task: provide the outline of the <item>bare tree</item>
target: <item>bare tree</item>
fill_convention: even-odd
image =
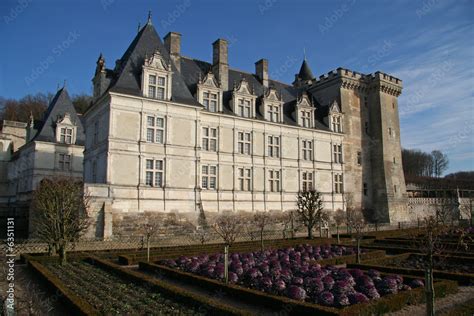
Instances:
[[[433,173],[435,177],[441,177],[443,173],[447,170],[449,163],[449,161],[447,155],[438,150],[433,150],[431,153],[432,164],[433,168]]]
[[[356,257],[357,263],[360,263],[360,248],[361,240],[363,236],[363,230],[366,225],[366,222],[363,213],[362,209],[358,208],[348,208],[346,213],[348,226],[349,226],[355,231],[355,235],[357,244],[356,251]]]
[[[260,240],[261,250],[263,253],[264,247],[264,231],[266,227],[270,224],[272,219],[268,212],[256,212],[254,215],[254,222],[256,226],[258,229]]]
[[[315,225],[319,222],[321,217],[321,213],[323,209],[323,204],[322,197],[321,193],[316,190],[311,190],[307,191],[300,191],[297,196],[297,213],[302,221],[306,227],[308,232],[308,239],[313,239],[313,234],[312,232]]]
[[[224,265],[225,271],[224,269],[225,280],[228,284],[228,266],[229,258],[228,260],[229,251],[229,247],[234,243],[236,239],[239,235],[242,229],[242,220],[241,216],[235,215],[222,215],[217,218],[212,226],[214,230],[221,238],[224,242],[224,252],[225,260]]]
[[[147,252],[147,262],[151,261],[150,260],[150,249],[151,239],[157,235],[160,231],[161,228],[162,230],[162,224],[160,220],[158,218],[154,217],[150,214],[145,218],[145,222],[142,227],[141,232],[142,232],[145,239],[145,241]]]
[[[68,245],[78,240],[83,234],[89,226],[89,222],[87,214],[87,210],[89,202],[89,197],[84,194],[82,182],[70,178],[56,177],[43,179],[34,193],[32,205],[35,227],[34,234],[41,240],[47,243],[50,250],[50,254],[59,253],[62,265],[67,262],[66,254]]]
[[[334,223],[336,224],[337,240],[338,245],[340,242],[340,240],[339,227],[346,222],[347,217],[345,211],[341,209],[337,209],[333,217]]]

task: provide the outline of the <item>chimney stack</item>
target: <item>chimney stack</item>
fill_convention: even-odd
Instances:
[[[176,32],[169,32],[164,38],[165,46],[168,51],[170,55],[170,57],[178,71],[180,72],[180,54],[181,38],[181,34]]]
[[[255,63],[255,73],[262,83],[263,86],[267,88],[269,87],[268,65],[268,60],[266,59],[261,59]]]
[[[228,42],[224,39],[217,39],[213,44],[213,63],[212,70],[219,80],[220,85],[223,90],[226,91],[228,90],[228,73],[229,69],[228,62]]]

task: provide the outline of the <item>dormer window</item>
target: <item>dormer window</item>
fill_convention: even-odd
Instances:
[[[166,82],[166,78],[162,76],[153,75],[149,75],[148,97],[163,100],[165,99]]]
[[[269,121],[274,122],[280,122],[280,106],[268,105],[268,117]]]
[[[304,127],[310,128],[311,126],[311,112],[307,111],[301,111],[301,126]]]
[[[71,117],[69,113],[65,113],[63,117],[58,117],[57,121],[56,122],[56,140],[58,143],[67,144],[75,144],[76,138],[76,126]]]
[[[276,89],[270,86],[265,92],[263,96],[259,105],[259,110],[266,120],[272,122],[278,123],[282,123],[283,121],[282,113],[283,103],[281,96],[281,94],[277,93]]]
[[[249,118],[251,114],[251,104],[250,100],[243,99],[239,99],[238,110],[238,114],[242,117],[244,117]]]
[[[332,130],[333,132],[342,133],[342,129],[341,116],[332,116]]]
[[[73,130],[72,128],[61,128],[60,131],[60,143],[71,144],[72,144]]]
[[[221,103],[222,105],[222,92],[217,81],[212,72],[209,72],[204,79],[200,79],[197,85],[197,91],[196,96],[198,100],[204,107],[207,111],[212,112],[221,112],[222,110]]]
[[[143,67],[142,83],[143,95],[153,99],[164,100],[171,100],[171,65],[166,63],[163,58],[159,51],[156,51],[150,58],[146,58]]]
[[[208,111],[213,112],[217,112],[217,93],[213,93],[209,91],[203,93],[203,104]]]

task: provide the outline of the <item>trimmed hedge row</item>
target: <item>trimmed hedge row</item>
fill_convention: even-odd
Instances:
[[[357,261],[356,254],[352,255],[348,255],[325,259],[314,261],[317,263],[321,265],[336,265],[354,263]],[[383,250],[375,250],[365,253],[360,254],[361,260],[366,260],[375,257],[385,256],[386,252]]]
[[[277,309],[289,315],[342,315],[347,316],[380,314],[399,310],[408,304],[417,304],[423,302],[425,298],[423,288],[419,288],[395,294],[388,295],[376,300],[366,303],[357,304],[341,309],[303,302],[301,302],[284,297],[270,294],[260,291],[232,284],[227,284],[197,275],[155,264],[140,262],[139,265],[140,270],[157,273],[182,281],[199,285],[199,286],[212,291],[223,291],[232,296],[237,297],[241,300],[253,304],[262,305],[269,308]],[[440,297],[457,292],[457,283],[450,281],[437,281],[434,288]],[[403,275],[408,280],[413,279],[413,276]]]
[[[414,253],[406,253],[401,255],[391,257],[387,257],[371,260],[362,264],[357,264],[353,263],[346,265],[350,268],[371,269],[378,270],[382,272],[398,274],[409,274],[424,277],[424,270],[418,269],[405,268],[389,266],[384,265],[391,262],[395,259],[406,259],[410,256],[415,255],[421,255]],[[474,284],[474,274],[464,273],[449,272],[438,270],[433,270],[434,277],[437,278],[456,281],[461,285],[470,285]],[[455,260],[469,260],[469,262],[473,262],[473,258],[459,257],[451,257]]]
[[[63,304],[69,308],[73,315],[100,315],[99,311],[97,310],[86,301],[77,295],[72,291],[56,276],[48,269],[39,262],[30,257],[28,260],[28,265],[50,289],[56,293]]]
[[[400,247],[390,245],[390,246],[379,245],[371,244],[365,244],[361,246],[366,249],[370,249],[385,250],[387,253],[392,254],[417,253],[419,249],[407,247],[400,246]],[[474,253],[470,253],[451,251],[446,251],[446,255],[461,256],[463,257],[474,258]],[[346,244],[340,244],[349,247],[354,247],[354,245],[349,243],[344,243]]]
[[[220,253],[224,250],[224,244],[207,244],[205,245],[194,245],[188,246],[168,247],[156,248],[150,249],[150,260],[155,261],[163,259],[176,258],[182,255],[192,255]],[[301,244],[321,245],[322,244],[335,244],[335,240],[323,238],[324,239],[314,239],[310,240],[302,238],[295,238],[297,239],[285,240],[276,240],[266,241],[264,244],[266,249],[277,249],[284,248]],[[147,259],[146,250],[142,250],[131,254],[123,254],[118,256],[119,264],[126,265],[131,265],[138,264],[139,261],[143,261]],[[241,242],[233,244],[230,248],[230,252],[248,252],[260,250],[260,242]]]
[[[207,312],[214,315],[251,315],[251,314],[233,307],[218,300],[219,299],[210,298],[205,295],[196,294],[180,287],[175,286],[168,283],[142,273],[130,270],[121,266],[94,256],[90,256],[86,261],[129,281],[141,286],[148,286],[151,290],[155,290],[172,299],[191,305],[199,307],[205,306]]]

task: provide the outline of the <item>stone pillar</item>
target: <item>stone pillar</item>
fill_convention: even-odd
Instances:
[[[264,87],[268,88],[269,84],[268,65],[268,60],[264,59],[261,59],[255,63],[255,73],[262,83]]]
[[[227,40],[223,39],[217,39],[213,44],[213,62],[212,71],[217,77],[219,81],[221,88],[225,91],[229,90],[228,84],[229,82],[228,73],[229,69],[228,62],[228,45]]]
[[[173,61],[175,66],[179,72],[181,71],[180,66],[180,54],[181,34],[179,33],[173,32],[169,32],[164,38],[165,46],[168,51],[170,55],[171,60]]]

